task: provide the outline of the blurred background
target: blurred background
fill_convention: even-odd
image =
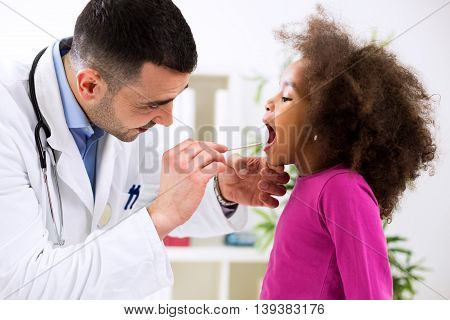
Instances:
[[[450,169],[450,3],[442,0],[402,1],[379,0],[375,1],[309,1],[287,0],[270,1],[256,0],[175,0],[191,27],[197,43],[199,62],[188,90],[176,101],[174,126],[169,129],[160,129],[160,148],[168,149],[188,136],[216,141],[232,147],[262,141],[265,133],[261,126],[265,100],[275,93],[283,64],[290,58],[290,52],[274,39],[273,30],[286,23],[295,22],[302,23],[306,17],[313,12],[317,3],[321,3],[330,14],[347,25],[357,38],[369,40],[375,37],[379,40],[394,39],[388,46],[405,64],[413,67],[432,95],[436,94],[437,137],[439,152],[434,176],[422,175],[412,190],[407,190],[391,224],[385,228],[390,244],[390,256],[396,278],[397,298],[434,299],[446,299],[450,297],[450,193],[449,189]],[[256,212],[254,208],[240,208],[249,212],[249,222],[245,233],[212,239],[169,239],[168,244],[175,276],[173,291],[161,293],[160,297],[179,299],[256,299],[268,258],[273,227],[280,210],[273,212],[266,210]],[[15,59],[31,61],[37,52],[54,41],[71,35],[76,18],[88,1],[84,0],[59,1],[1,0],[0,5],[0,59]]]

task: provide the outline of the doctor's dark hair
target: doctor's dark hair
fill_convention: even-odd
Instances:
[[[432,132],[434,128],[433,101],[414,71],[400,63],[395,55],[377,42],[364,42],[354,39],[343,26],[336,22],[319,6],[318,12],[308,18],[305,32],[298,32],[285,28],[277,33],[278,38],[300,53],[306,64],[304,75],[306,86],[305,98],[309,104],[308,122],[317,138],[318,146],[327,163],[342,163],[361,174],[370,186],[378,202],[381,217],[390,218],[407,186],[417,178],[422,170],[433,172],[433,162],[436,152],[436,146]]]
[[[88,67],[98,70],[113,91],[121,87],[125,84],[137,78],[144,63],[149,62],[184,73],[190,73],[195,69],[197,62],[197,56],[196,45],[190,28],[179,9],[175,6],[171,0],[91,0],[77,18],[70,55],[75,68]]]

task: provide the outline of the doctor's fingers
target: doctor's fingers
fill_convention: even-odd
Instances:
[[[191,145],[196,141],[194,139],[188,138],[165,152],[166,155],[172,156],[176,154],[177,154]]]
[[[225,172],[227,166],[224,163],[220,162],[213,162],[199,170],[202,174],[202,175],[205,180],[205,182],[209,181],[209,180],[220,173]]]
[[[262,159],[257,157],[243,157],[238,154],[233,154],[227,158],[227,165],[234,169],[239,178],[244,179],[251,174],[260,174],[260,170],[262,162]]]
[[[212,143],[214,142],[196,141],[192,141],[194,142],[187,146],[182,150],[180,150],[180,154],[183,153],[190,155],[190,158],[194,158],[199,154],[204,151],[207,151],[223,153],[227,151],[229,149],[225,146],[220,144]]]
[[[226,161],[224,155],[221,153],[214,150],[208,149],[210,150],[204,150],[199,153],[192,159],[194,163],[195,168],[199,168],[200,169],[206,167],[212,163],[217,162],[222,163],[226,166]]]
[[[209,142],[197,141],[192,139],[188,139],[169,150],[164,153],[163,157],[169,164],[184,167],[195,157],[202,151],[207,150],[212,153],[218,152],[222,153],[226,151],[228,147],[218,144]]]
[[[277,172],[273,170],[268,168],[264,168],[261,172],[262,179],[264,180],[268,180],[275,183],[280,184],[285,184],[289,182],[290,178],[289,174],[285,172]]]
[[[181,166],[185,166],[186,164],[191,162],[191,160],[198,157],[205,158],[205,154],[207,153],[224,161],[224,158],[222,154],[226,150],[226,146],[221,145],[213,143],[200,141],[194,141],[178,153],[174,155],[177,161]],[[206,158],[209,159],[209,157]]]
[[[228,149],[226,148],[228,147],[209,142],[205,142],[192,139],[193,138],[188,138],[165,152],[165,154],[172,156],[176,154],[180,153],[193,147],[194,146],[196,146],[195,150],[196,149],[202,149],[199,145],[203,145],[203,149],[209,147],[215,149],[219,148],[220,149],[224,149],[223,153],[224,152]]]
[[[222,153],[216,151],[211,149],[207,149],[199,153],[196,157],[192,158],[189,152],[182,152],[178,154],[172,156],[169,160],[169,170],[174,170],[178,173],[191,173],[203,168],[213,162],[218,162],[225,163],[225,159]]]
[[[284,165],[274,166],[270,165],[267,161],[266,163],[266,167],[269,171],[270,170],[277,172],[277,173],[281,173],[285,172]]]
[[[281,196],[285,195],[287,191],[286,187],[282,186],[283,185],[276,184],[266,180],[261,180],[258,184],[258,189],[263,192],[276,196]]]
[[[271,196],[270,194],[263,192],[262,191],[259,195],[259,199],[264,205],[265,206],[271,208],[275,208],[279,206],[279,201]]]

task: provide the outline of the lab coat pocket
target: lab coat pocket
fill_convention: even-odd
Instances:
[[[133,203],[135,200],[135,195],[130,195],[129,193],[121,192],[117,192],[116,194],[111,196],[102,213],[99,218],[97,226],[99,228],[103,228],[112,226],[118,223],[134,212],[134,207]]]

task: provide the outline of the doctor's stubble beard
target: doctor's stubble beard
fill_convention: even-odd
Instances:
[[[92,109],[88,117],[94,125],[102,129],[109,134],[114,136],[120,140],[124,142],[131,142],[135,140],[140,133],[134,133],[135,129],[128,129],[122,125],[120,121],[114,112],[113,103],[114,94],[108,91],[108,93],[102,99],[96,107]],[[155,124],[151,121],[150,123],[144,127],[151,127]]]

